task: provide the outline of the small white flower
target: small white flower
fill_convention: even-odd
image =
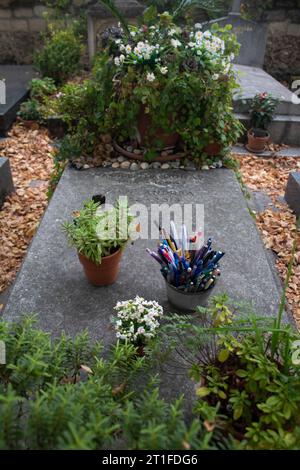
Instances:
[[[131,46],[129,45],[128,44],[125,48],[127,54],[130,54],[132,50]]]
[[[135,37],[136,36],[136,32],[135,31],[131,31],[131,33],[130,33],[132,37]]]
[[[166,75],[168,72],[168,68],[166,67],[162,67],[161,66],[160,71],[162,75]]]
[[[121,39],[116,39],[115,42],[117,45],[121,44]]]
[[[202,29],[202,24],[200,23],[196,23],[194,26],[196,30],[198,30]]]
[[[177,48],[181,46],[181,42],[179,40],[175,39],[171,39],[171,43],[173,47],[177,49]]]
[[[174,36],[176,33],[177,32],[176,29],[172,28],[174,29],[169,30],[168,35],[169,36]]]
[[[203,33],[201,31],[197,31],[195,35],[196,41],[199,42],[201,41],[203,37]]]
[[[123,63],[125,59],[125,57],[122,53],[119,58],[121,64],[122,63]]]
[[[120,61],[119,57],[115,57],[114,62],[116,66],[120,66]]]
[[[218,80],[219,78],[219,74],[213,74],[212,79],[214,80]]]
[[[155,76],[154,73],[148,73],[146,79],[147,77],[147,81],[152,82],[155,80]]]

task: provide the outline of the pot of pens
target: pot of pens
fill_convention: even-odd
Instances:
[[[164,229],[160,229],[161,238],[158,245],[157,252],[147,249],[148,254],[159,263],[161,272],[166,284],[167,294],[169,303],[176,307],[179,311],[188,312],[192,312],[196,310],[198,306],[206,305],[208,299],[221,273],[219,266],[219,262],[225,253],[221,251],[215,251],[212,247],[212,240],[210,237],[206,244],[202,246],[197,245],[197,238],[200,238],[201,232],[188,238],[186,226],[182,224],[181,231],[181,235],[178,236],[174,222],[171,222],[170,231],[170,235]]]

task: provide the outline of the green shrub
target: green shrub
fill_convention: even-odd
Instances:
[[[44,76],[52,78],[56,83],[60,83],[64,81],[74,74],[79,70],[80,62],[82,54],[82,46],[80,40],[74,33],[73,29],[68,29],[66,30],[52,31],[45,41],[44,48],[35,56],[35,65],[41,73]]]
[[[45,77],[41,79],[39,78],[33,79],[31,82],[31,98],[41,101],[43,101],[44,98],[49,96],[53,94],[57,91],[57,88],[53,79],[48,77]]]
[[[213,299],[210,309],[198,309],[202,319],[202,326],[182,320],[185,334],[181,342],[181,354],[188,363],[193,363],[190,372],[191,376],[196,383],[196,393],[198,401],[194,411],[201,419],[209,422],[211,427],[220,429],[223,437],[235,442],[235,446],[241,449],[261,450],[278,449],[300,449],[300,367],[298,363],[299,351],[294,349],[299,343],[299,335],[289,326],[280,326],[277,320],[260,319],[254,316],[241,315],[241,307],[238,308],[239,315],[236,319],[228,306],[227,297],[220,296]],[[178,323],[175,329],[178,333]]]
[[[42,115],[40,111],[40,106],[39,102],[35,99],[31,99],[21,104],[20,109],[17,115],[26,121],[36,121],[38,122],[42,120]]]
[[[138,358],[134,346],[116,344],[104,358],[101,353],[102,348],[99,343],[92,344],[87,334],[83,334],[71,339],[63,335],[52,342],[50,335],[36,328],[35,319],[26,317],[19,324],[0,321],[0,339],[6,343],[7,359],[6,365],[0,365],[0,449],[7,449],[131,449],[199,449],[211,447],[210,440],[213,433],[207,433],[198,419],[187,425],[183,419],[182,398],[171,405],[160,399],[156,381],[147,377],[146,358]],[[135,387],[137,381],[139,386]]]

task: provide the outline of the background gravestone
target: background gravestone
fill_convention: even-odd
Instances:
[[[264,64],[267,39],[267,24],[263,22],[257,22],[243,19],[240,12],[241,10],[242,0],[234,0],[231,11],[227,17],[222,18],[205,23],[208,29],[213,23],[217,23],[223,27],[228,24],[231,24],[233,28],[233,32],[237,35],[237,39],[241,46],[239,57],[236,57],[235,62],[241,65],[253,66],[262,68]]]
[[[14,187],[11,173],[10,166],[8,158],[0,157],[0,209],[4,201],[4,198],[9,194],[14,191]]]
[[[294,173],[290,173],[286,190],[285,195],[285,199],[288,204],[292,210],[296,213],[297,216],[300,216],[300,173],[296,172],[292,172]]]

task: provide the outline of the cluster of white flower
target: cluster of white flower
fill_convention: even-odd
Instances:
[[[159,51],[159,44],[154,45],[150,45],[146,40],[145,42],[139,41],[135,47],[134,46],[133,52],[137,57],[138,59],[149,60],[150,60],[153,53]]]
[[[198,30],[195,34],[193,31],[190,35],[190,41],[187,47],[196,50],[197,55],[201,55],[202,51],[205,50],[213,54],[219,53],[224,54],[225,50],[225,45],[224,41],[220,38],[214,35],[209,31],[202,32]]]
[[[127,340],[133,343],[143,342],[155,336],[156,331],[159,326],[159,320],[163,314],[163,308],[155,301],[147,301],[143,298],[138,296],[135,299],[122,302],[118,302],[114,309],[117,311],[117,320],[115,321],[116,337],[122,340]]]

